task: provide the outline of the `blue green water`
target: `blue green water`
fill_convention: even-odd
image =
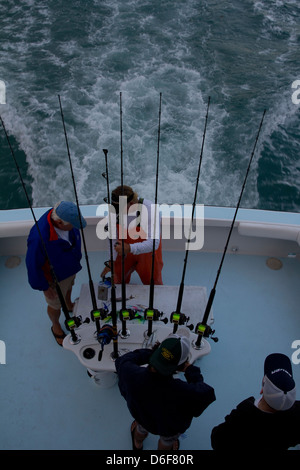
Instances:
[[[300,171],[299,156],[300,128],[299,105],[292,102],[292,83],[300,78],[299,61],[300,37],[300,8],[298,0],[176,0],[97,0],[68,2],[57,0],[0,0],[0,79],[6,84],[6,104],[0,104],[0,112],[12,141],[26,185],[34,206],[48,206],[61,199],[75,199],[58,101],[61,97],[78,195],[81,204],[101,204],[106,194],[106,185],[101,175],[105,168],[102,148],[108,148],[110,181],[111,187],[120,184],[120,113],[119,98],[122,91],[124,182],[134,187],[141,196],[153,199],[155,191],[155,170],[157,151],[159,93],[162,92],[158,202],[175,203],[189,203],[193,201],[208,96],[211,100],[199,185],[197,202],[212,205],[236,205],[263,111],[267,111],[241,205],[247,207],[291,211],[300,211]],[[28,206],[3,133],[0,128],[0,209]]]

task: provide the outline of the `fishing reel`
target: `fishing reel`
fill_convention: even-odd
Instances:
[[[99,319],[104,320],[108,315],[108,309],[104,308],[100,308],[100,309],[91,310],[91,317],[92,321],[97,323],[98,322],[101,320]]]
[[[125,322],[129,320],[131,320],[135,318],[136,312],[132,309],[121,309],[119,312],[119,316],[120,320]]]
[[[100,319],[102,320],[106,318],[107,316],[107,311],[106,311],[103,309],[95,309],[91,311],[91,318],[94,323],[95,321],[96,327],[96,329],[95,336],[100,335],[99,334],[101,330],[100,323]]]
[[[114,337],[115,339],[115,334],[114,329],[112,325],[106,324],[101,328],[97,334],[97,340],[101,346],[101,348],[99,352],[98,359],[100,361],[102,357],[104,346],[109,344]]]
[[[67,330],[70,331],[74,330],[77,326],[77,322],[76,322],[74,317],[72,318],[66,319],[65,321],[65,325]]]
[[[129,329],[128,331],[126,328],[126,322],[135,318],[136,312],[132,309],[121,309],[119,312],[119,317],[122,322],[122,327],[121,332],[120,334],[121,338],[125,339],[129,337],[130,335]]]
[[[202,337],[210,337],[214,342],[218,342],[218,338],[212,336],[215,332],[209,325],[203,324],[200,322],[196,325],[195,332],[197,335],[198,333],[198,337],[194,345],[194,346],[196,349],[200,349],[200,345],[201,343]]]
[[[80,315],[76,316],[73,317],[73,318],[75,322],[77,328],[78,327],[82,324],[85,323],[90,323],[90,318],[86,317],[85,320],[82,320],[82,316]]]
[[[82,322],[82,317],[80,314],[79,316],[75,316],[67,320],[65,320],[65,325],[68,331],[70,331],[75,328],[77,328],[83,323],[89,323],[90,319],[88,318],[87,318],[83,321]]]
[[[166,324],[168,321],[168,319],[167,318],[161,319],[160,318],[163,314],[163,312],[161,312],[157,309],[153,309],[147,308],[149,309],[145,309],[144,314],[144,319],[148,321],[148,329],[146,333],[146,334],[149,338],[152,334],[152,329],[153,321],[161,321]]]
[[[184,325],[191,330],[194,328],[193,324],[188,325],[186,324],[190,319],[190,317],[187,317],[185,314],[176,312],[172,312],[170,318],[170,322],[174,324],[173,331],[174,334],[176,332],[179,325]]]
[[[168,318],[160,319],[161,316],[163,316],[163,312],[161,312],[157,309],[145,309],[144,314],[144,319],[150,321],[161,321],[165,323],[165,325],[168,321]]]
[[[79,326],[76,317],[74,317],[65,320],[65,325],[67,330],[70,331],[71,337],[71,342],[73,345],[78,344],[81,340],[80,336],[76,334],[75,329]]]

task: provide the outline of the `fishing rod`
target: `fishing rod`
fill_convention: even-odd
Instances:
[[[67,151],[70,167],[75,196],[78,213],[78,216],[80,223],[81,232],[84,249],[85,256],[88,273],[90,293],[91,297],[92,303],[93,308],[91,312],[91,319],[96,322],[97,334],[100,330],[100,311],[97,306],[96,298],[95,294],[94,285],[92,279],[88,257],[85,239],[81,217],[77,192],[71,159],[68,140],[63,112],[60,95],[58,95],[60,109],[62,121],[66,143]]]
[[[183,296],[185,275],[189,251],[189,247],[192,228],[194,217],[198,187],[200,175],[201,166],[203,157],[203,152],[206,133],[208,117],[209,108],[210,104],[210,96],[208,100],[206,115],[205,120],[205,124],[203,133],[202,142],[197,175],[194,197],[192,208],[192,212],[190,228],[185,255],[183,268],[182,277],[179,289],[176,311],[171,313],[170,321],[174,324],[173,332],[176,333],[178,326],[188,322],[190,317],[186,317],[186,315],[181,312],[181,308]],[[185,325],[192,329],[193,329],[193,325]]]
[[[148,320],[148,326],[147,335],[149,339],[152,332],[153,321],[159,320],[159,317],[163,315],[158,309],[153,309],[154,299],[154,272],[155,258],[156,230],[157,204],[158,182],[159,164],[160,142],[161,118],[161,113],[162,93],[160,93],[159,114],[158,134],[157,151],[156,177],[155,198],[154,230],[153,239],[152,259],[151,276],[149,296],[149,307],[145,310],[144,315],[145,320]],[[165,319],[161,321],[164,321],[165,323],[169,320]]]
[[[0,117],[1,123],[14,161],[24,192],[36,226],[42,245],[45,255],[49,265],[51,275],[62,307],[63,312],[65,316],[65,326],[70,332],[72,339],[73,344],[76,344],[80,342],[80,337],[76,334],[75,329],[78,324],[78,319],[70,316],[67,306],[58,281],[52,264],[42,235],[36,218],[30,200],[20,169],[13,150],[3,121],[1,115]]]
[[[124,236],[124,215],[123,213],[125,209],[124,204],[119,204],[120,226],[121,234],[122,258],[122,307],[119,313],[120,318],[122,322],[121,337],[125,338],[129,337],[130,333],[126,327],[126,321],[127,321],[135,317],[135,312],[131,309],[126,309],[126,295],[125,272],[125,265]],[[123,139],[122,116],[122,92],[120,92],[120,142],[121,164],[121,188],[122,202],[124,195],[123,172]]]
[[[111,275],[111,299],[112,309],[111,313],[112,321],[113,325],[111,334],[113,339],[113,348],[112,359],[116,359],[119,355],[118,350],[118,344],[117,321],[116,296],[116,290],[114,278],[114,268],[113,251],[111,229],[112,225],[111,218],[111,209],[110,211],[111,206],[110,191],[109,183],[108,162],[107,158],[108,150],[103,148],[103,150],[105,157],[105,161],[106,171],[101,175],[106,179],[107,187],[107,191],[108,197],[104,199],[108,204],[108,208],[109,220],[108,225],[110,233],[109,234],[110,253]]]
[[[246,173],[240,194],[238,202],[229,232],[223,253],[222,257],[213,287],[210,294],[206,307],[202,321],[196,325],[195,333],[197,333],[198,337],[196,341],[193,345],[196,349],[200,349],[203,336],[207,337],[211,336],[214,332],[211,328],[207,323],[210,312],[213,302],[215,296],[217,283],[219,278],[225,257],[227,250],[229,242],[233,229],[237,214],[243,194],[250,168],[253,158],[262,126],[266,111],[264,110],[259,127],[253,148],[248,165]],[[215,341],[219,340],[216,338],[211,338]]]

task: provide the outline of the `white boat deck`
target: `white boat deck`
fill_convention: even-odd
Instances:
[[[0,413],[1,419],[0,450],[131,450],[130,426],[132,419],[116,383],[108,388],[101,388],[88,376],[86,368],[72,352],[58,346],[51,333],[44,300],[42,294],[31,289],[27,282],[24,255],[20,255],[21,264],[13,268],[5,267],[9,256],[0,256],[1,295],[0,339],[6,346],[5,364],[0,364]],[[269,256],[235,254],[231,251],[226,257],[218,284],[213,306],[215,336],[220,339],[216,343],[208,339],[212,351],[195,361],[201,368],[205,381],[215,388],[216,399],[199,418],[194,419],[192,425],[181,438],[180,450],[210,450],[210,431],[241,401],[249,396],[259,397],[265,355],[274,352],[283,352],[295,360],[300,346],[300,291],[299,287],[300,265],[297,257],[281,257],[282,266],[279,270],[270,269],[266,263]],[[213,285],[221,257],[221,252],[200,252],[189,252],[185,282],[186,286],[205,287],[208,295]],[[164,259],[163,280],[165,285],[178,286],[181,280],[184,252],[167,250],[163,254]],[[93,280],[97,282],[107,255],[105,251],[90,251],[89,258]],[[88,282],[87,272],[83,257],[83,268],[76,278],[73,299],[80,295],[82,285]],[[145,450],[155,450],[157,446],[157,436],[149,435],[144,444]],[[300,364],[293,363],[295,381],[300,395]],[[133,276],[131,283],[140,284],[138,277]],[[174,303],[170,310],[174,309],[178,298],[174,298]]]

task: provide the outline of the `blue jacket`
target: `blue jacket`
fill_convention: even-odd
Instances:
[[[215,399],[214,389],[205,383],[198,367],[191,365],[186,369],[185,374],[186,381],[170,376],[166,377],[151,371],[150,367],[140,367],[144,364],[147,364],[153,351],[149,349],[138,349],[117,358],[115,365],[119,380],[119,388],[122,395],[126,400],[130,413],[146,430],[156,435],[169,437],[179,433],[184,433],[191,424],[193,417],[198,417]]]
[[[81,241],[79,229],[73,228],[69,233],[69,239],[71,244],[64,240],[59,238],[49,217],[53,209],[49,209],[38,221],[38,226],[45,244],[46,249],[57,280],[60,281],[70,276],[75,274],[82,269],[80,262],[82,256],[81,251]],[[37,227],[34,225],[29,234],[27,242],[27,247],[26,262],[28,274],[28,279],[29,283],[33,289],[44,291],[48,289],[53,282],[49,265]]]

